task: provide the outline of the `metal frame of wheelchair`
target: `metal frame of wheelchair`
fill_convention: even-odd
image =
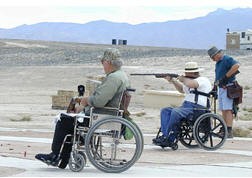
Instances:
[[[66,135],[63,145],[67,143],[67,138],[71,137],[72,150],[68,164],[69,167],[72,171],[77,172],[81,171],[86,165],[88,159],[92,163],[94,167],[104,172],[111,173],[119,173],[125,171],[131,167],[140,157],[142,153],[143,149],[144,141],[142,133],[140,129],[137,125],[133,124],[127,120],[122,117],[124,112],[120,107],[116,108],[111,108],[107,107],[103,108],[91,108],[90,116],[86,116],[82,113],[76,115],[75,118],[74,135]],[[122,131],[123,127],[127,127],[133,134],[133,138],[130,140],[125,140]],[[81,118],[87,124],[83,126],[76,121]],[[123,94],[122,93],[121,100],[122,101]]]
[[[227,128],[226,124],[224,120],[220,115],[216,114],[216,106],[217,92],[217,88],[216,90],[209,93],[209,97],[210,97],[215,100],[214,101],[214,113],[211,113],[211,108],[206,108],[204,109],[206,113],[202,114],[196,118],[194,116],[191,118],[182,118],[179,125],[178,126],[178,132],[175,141],[171,144],[171,148],[174,150],[178,150],[178,142],[180,141],[181,144],[188,148],[198,148],[198,147],[202,148],[206,150],[215,150],[219,148],[225,143],[227,136]],[[161,131],[161,129],[159,129],[156,138],[160,135]],[[223,131],[223,134],[219,132],[222,127]],[[203,109],[199,109],[195,108],[195,110],[201,110]],[[166,146],[160,146],[163,148]]]

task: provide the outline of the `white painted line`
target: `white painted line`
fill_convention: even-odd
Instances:
[[[0,127],[0,131],[5,132],[11,132],[9,131],[14,132],[25,132],[29,131],[40,132],[45,132],[48,133],[46,132],[50,133],[55,131],[52,129],[32,129],[18,128],[12,128]]]
[[[51,144],[52,143],[52,139],[44,138],[38,138],[24,137],[20,137],[4,136],[0,136],[0,140],[7,141],[15,141],[26,142],[43,143],[47,143]],[[252,151],[247,151],[233,150],[229,150],[217,149],[219,150],[211,151],[211,152],[215,153],[219,153],[232,154],[248,156],[252,156]],[[161,148],[157,146],[153,145],[144,145],[144,149],[147,150],[160,150]],[[183,149],[183,151],[191,152],[195,152],[196,149]],[[197,149],[197,152],[210,152],[203,149]],[[132,146],[131,144],[127,144],[123,146],[125,146],[129,148],[133,147]],[[164,148],[167,149],[171,149],[169,148]]]
[[[16,128],[12,128],[0,127],[0,131],[7,132],[12,131],[17,132],[21,132],[19,131],[24,132],[28,131],[41,132],[50,133],[54,132],[53,129],[30,129]],[[248,141],[252,141],[252,138],[240,137],[235,137],[232,140]],[[147,133],[142,135],[145,137],[154,137],[152,138],[156,137],[156,134],[149,134]],[[0,139],[1,141],[1,136]]]
[[[223,153],[230,154],[234,154],[248,156],[252,156],[252,151],[248,151],[234,150],[226,150],[218,149],[220,150],[216,150],[213,152]]]
[[[27,142],[42,143],[52,143],[52,139],[43,138],[39,138],[25,137],[21,137],[5,136],[0,136],[0,140],[5,141],[14,141]]]

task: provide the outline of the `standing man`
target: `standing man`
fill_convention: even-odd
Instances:
[[[208,54],[212,60],[216,62],[215,69],[215,82],[219,81],[218,84],[218,94],[219,108],[222,112],[222,116],[225,121],[227,125],[228,133],[228,138],[233,138],[232,132],[233,116],[232,109],[233,111],[233,99],[229,98],[228,99],[226,85],[229,83],[233,82],[235,80],[235,76],[232,74],[235,74],[240,66],[237,61],[233,59],[233,58],[223,54],[222,52],[223,51],[218,49],[214,46],[208,50]]]

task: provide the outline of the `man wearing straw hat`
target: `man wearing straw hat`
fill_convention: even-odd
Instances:
[[[182,118],[187,118],[189,114],[193,114],[195,108],[203,108],[207,107],[207,97],[202,95],[196,95],[193,91],[197,90],[197,91],[205,93],[209,93],[212,88],[209,79],[205,77],[201,77],[199,73],[202,69],[199,68],[197,62],[187,62],[185,65],[185,76],[178,76],[178,80],[169,76],[165,77],[165,78],[169,83],[173,84],[178,91],[185,94],[184,102],[183,102],[182,106],[175,108],[167,107],[162,109],[160,114],[161,120],[161,129],[162,135],[157,138],[153,138],[153,144],[164,147],[169,146],[169,148],[176,138],[176,127]]]
[[[222,51],[213,46],[213,47],[208,50],[208,54],[212,60],[216,62],[215,69],[215,82],[218,82],[218,98],[219,108],[222,112],[222,116],[225,121],[227,125],[228,134],[227,138],[233,138],[232,132],[233,118],[233,111],[232,113],[233,107],[233,99],[229,98],[227,95],[227,90],[226,86],[228,83],[232,83],[235,79],[235,75],[234,75],[238,70],[239,66],[240,66],[238,62],[232,58],[228,56],[223,54]]]

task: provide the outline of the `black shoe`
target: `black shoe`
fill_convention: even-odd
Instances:
[[[172,145],[172,144],[168,137],[162,136],[161,136],[157,138],[156,137],[155,142],[153,140],[153,144],[158,145],[156,146],[161,146],[162,148],[167,147],[171,147]]]
[[[57,166],[59,161],[59,159],[57,155],[53,153],[49,153],[51,154],[39,154],[35,155],[35,158],[47,164],[48,165]]]
[[[155,144],[157,141],[156,142],[157,138],[153,138],[155,139],[152,139],[153,144]]]
[[[161,142],[167,137],[161,136],[159,136],[153,139],[152,140],[153,144],[156,144]]]

